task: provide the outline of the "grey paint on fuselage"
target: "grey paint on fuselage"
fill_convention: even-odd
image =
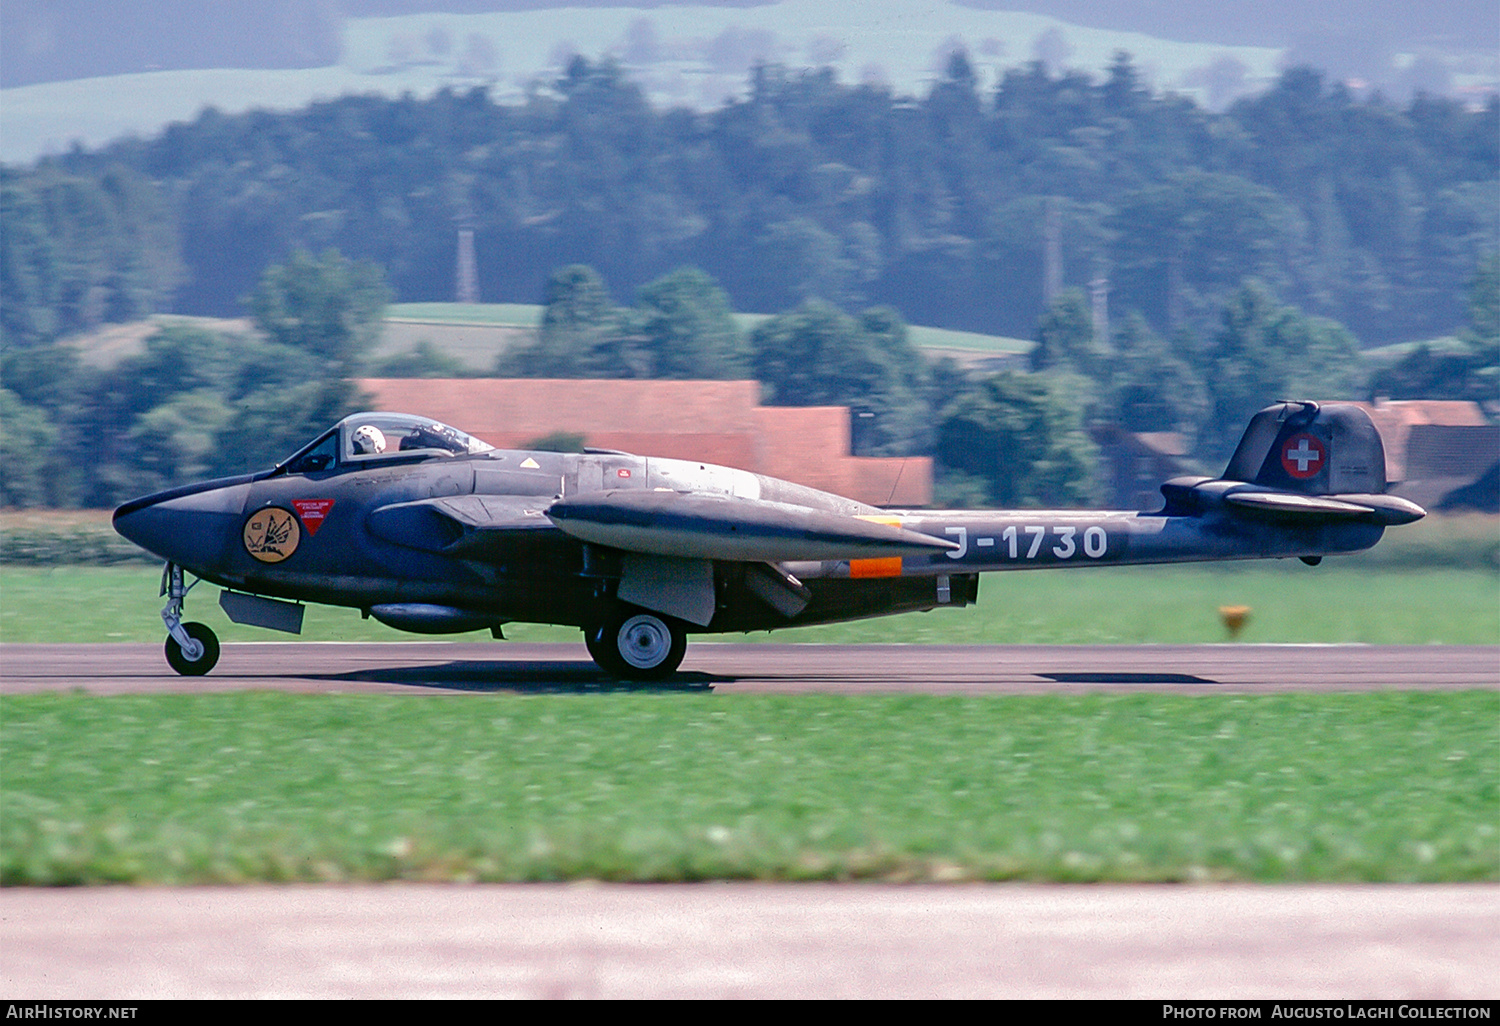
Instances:
[[[907,575],[929,575],[954,572],[990,572],[1070,566],[1095,566],[1292,557],[1361,551],[1375,544],[1383,534],[1382,525],[1350,523],[1291,526],[1251,522],[1217,514],[1199,518],[1171,517],[1127,511],[1034,510],[1030,511],[895,511],[906,529],[954,540],[961,547],[948,553],[904,558],[902,572]],[[788,565],[800,577],[847,576],[848,563]]]

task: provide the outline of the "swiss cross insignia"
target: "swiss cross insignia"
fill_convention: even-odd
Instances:
[[[1286,439],[1282,444],[1280,454],[1282,467],[1289,476],[1298,480],[1310,479],[1322,471],[1327,464],[1327,453],[1325,444],[1310,433],[1303,432]]]

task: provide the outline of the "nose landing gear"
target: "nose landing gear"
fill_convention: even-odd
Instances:
[[[160,614],[169,634],[164,647],[166,660],[173,670],[182,675],[195,676],[207,674],[217,663],[220,653],[220,644],[213,630],[201,622],[182,622],[185,594],[193,585],[184,586],[182,568],[169,562],[164,569],[161,594],[168,596],[168,603]]]

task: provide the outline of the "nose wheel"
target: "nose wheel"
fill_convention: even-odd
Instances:
[[[676,671],[684,658],[687,640],[684,626],[676,619],[630,607],[621,607],[599,624],[585,630],[585,643],[595,662],[609,674],[631,680],[658,680],[668,677]]]
[[[217,663],[220,653],[220,644],[214,631],[202,622],[181,622],[186,591],[197,584],[184,586],[183,571],[176,565],[169,562],[163,572],[162,593],[168,597],[168,603],[160,614],[169,633],[164,648],[166,660],[173,670],[181,675],[196,676],[207,674]]]
[[[205,624],[198,622],[189,622],[180,625],[181,630],[187,636],[189,644],[185,645],[173,635],[169,635],[164,646],[166,660],[173,670],[182,675],[195,676],[207,674],[216,664],[220,654],[220,645],[215,633]]]

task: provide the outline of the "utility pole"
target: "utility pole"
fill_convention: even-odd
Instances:
[[[445,183],[444,188],[457,232],[457,244],[455,286],[455,299],[458,303],[477,304],[480,300],[474,240],[476,217],[473,196],[476,176],[472,171],[452,173]]]
[[[1107,300],[1109,289],[1109,282],[1102,266],[1096,269],[1096,275],[1090,280],[1091,314],[1092,326],[1096,345],[1110,346],[1110,331]]]
[[[1044,218],[1044,270],[1043,293],[1044,307],[1049,308],[1062,290],[1063,282],[1061,203],[1059,197],[1051,196],[1046,199]]]
[[[461,224],[458,230],[456,282],[456,299],[457,303],[477,304],[480,300],[474,244],[474,229],[467,224]]]

